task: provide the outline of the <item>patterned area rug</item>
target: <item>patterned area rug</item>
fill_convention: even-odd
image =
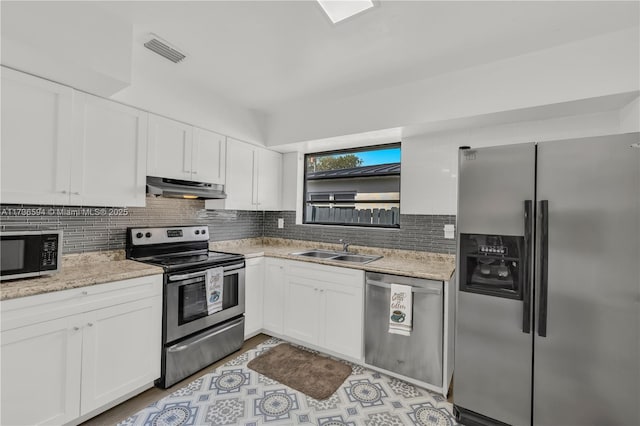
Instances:
[[[316,400],[247,368],[247,363],[267,350],[281,343],[279,339],[271,338],[258,346],[142,410],[117,425],[166,426],[235,425],[254,426],[261,425],[380,426],[426,425],[433,426],[456,425],[451,406],[442,396],[352,363],[352,373],[335,393],[325,400]]]

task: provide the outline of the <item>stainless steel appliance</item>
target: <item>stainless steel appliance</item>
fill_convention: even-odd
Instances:
[[[177,227],[127,228],[127,258],[163,267],[164,274],[162,374],[156,385],[166,388],[242,347],[244,339],[245,284],[245,263],[242,255],[208,251],[209,234],[206,226],[175,226]],[[206,271],[215,268],[223,268],[222,310],[209,314],[205,284]]]
[[[639,133],[621,135],[471,149],[462,147],[459,153],[458,248],[457,323],[454,386],[454,410],[460,422],[467,425],[509,424],[522,425],[640,425],[640,164]]]
[[[147,193],[152,195],[173,198],[200,199],[223,199],[227,197],[224,191],[224,185],[174,179],[150,176],[147,175],[146,186]]]
[[[0,232],[0,280],[6,280],[47,275],[59,272],[61,267],[62,251],[62,230],[29,230],[25,231],[6,231]]]
[[[439,387],[443,382],[443,323],[444,319],[443,282],[376,273],[367,271],[365,293],[365,363]],[[389,315],[390,289],[392,283],[407,285],[412,287],[413,299],[413,320],[411,336],[406,336],[389,333]]]

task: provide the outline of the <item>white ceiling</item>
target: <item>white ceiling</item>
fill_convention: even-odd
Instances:
[[[133,74],[140,76],[153,74],[156,79],[166,79],[167,85],[179,78],[245,107],[266,112],[287,105],[333,99],[422,79],[438,74],[493,61],[637,25],[639,20],[639,1],[617,2],[608,1],[566,2],[544,1],[531,2],[387,1],[377,1],[375,8],[335,25],[331,24],[315,1],[122,1],[93,3],[134,24]],[[187,59],[176,65],[140,46],[151,31],[187,53]]]

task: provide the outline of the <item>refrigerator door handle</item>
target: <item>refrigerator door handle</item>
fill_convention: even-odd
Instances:
[[[548,200],[543,200],[539,202],[540,220],[540,226],[539,255],[537,269],[537,275],[539,278],[539,288],[538,335],[542,337],[547,337],[547,314],[548,292]]]
[[[533,204],[532,200],[524,200],[524,245],[523,268],[522,274],[523,278],[522,286],[523,298],[523,320],[522,327],[523,333],[529,334],[531,330],[531,276],[530,272],[531,258],[533,252],[532,248],[533,240],[532,242],[534,220],[533,213]]]

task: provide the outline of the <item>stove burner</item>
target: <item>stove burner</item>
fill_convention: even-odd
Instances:
[[[214,266],[231,261],[240,261],[244,259],[242,255],[211,251],[207,252],[196,251],[196,252],[187,253],[167,254],[155,256],[131,259],[163,267],[167,270],[174,270],[180,268],[196,268],[206,266]]]

